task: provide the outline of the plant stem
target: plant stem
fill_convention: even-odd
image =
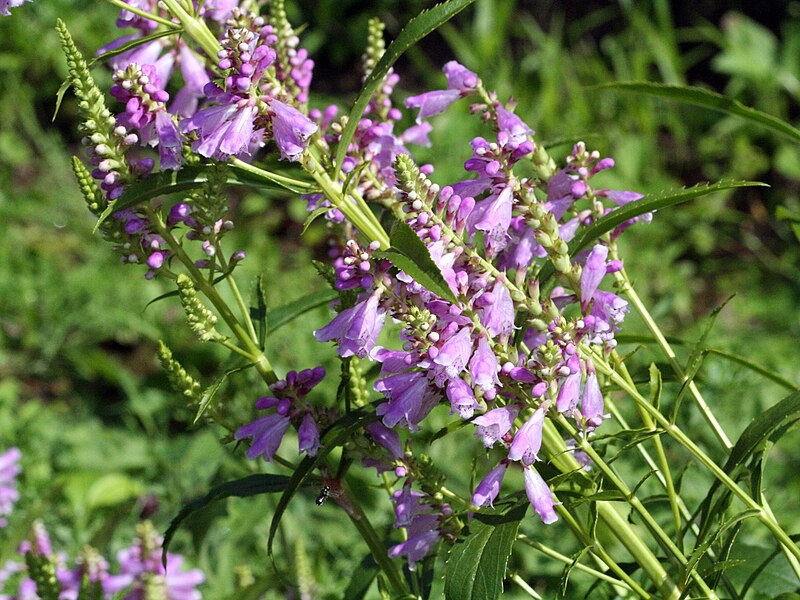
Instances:
[[[576,569],[591,575],[595,578],[599,579],[618,587],[624,588],[630,591],[633,591],[626,582],[608,575],[601,571],[592,568],[580,562],[576,562],[573,558],[562,554],[540,542],[531,539],[523,534],[519,534],[517,539],[523,543],[541,552],[549,557],[568,565],[572,565]]]
[[[543,600],[541,595],[540,595],[523,580],[517,573],[511,574],[511,580],[513,581],[527,593],[528,595],[537,600]]]
[[[626,548],[657,587],[664,598],[679,598],[680,590],[671,579],[659,560],[640,538],[627,521],[621,517],[609,503],[600,501],[596,503],[599,517]],[[583,473],[581,466],[568,450],[561,436],[550,419],[546,419],[543,428],[543,446],[552,458],[551,462],[564,473],[570,472]],[[608,476],[602,465],[611,473],[610,481],[623,493],[630,504],[636,508],[633,503],[637,500],[597,454],[592,450],[589,456],[599,461],[598,466]],[[585,441],[578,437],[577,441],[582,450],[591,449]],[[643,512],[652,520],[649,514],[640,504],[636,512]],[[594,540],[583,541],[585,545],[595,544]],[[658,537],[659,528],[656,524],[656,529],[653,533]],[[678,552],[679,556],[685,560],[682,553]]]
[[[385,547],[375,531],[366,515],[357,503],[350,501],[351,510],[345,511],[367,544],[375,560],[384,572],[395,593],[399,595],[409,594],[410,590],[397,565],[388,555]],[[353,498],[353,494],[346,482],[342,480],[341,484],[349,501]]]
[[[267,385],[277,382],[277,377],[269,361],[238,320],[214,286],[208,282],[178,241],[162,221],[160,215],[148,207],[147,214],[151,222],[156,228],[159,234],[167,243],[187,270],[197,288],[204,293],[242,345],[245,351],[252,355],[256,369]]]
[[[679,534],[682,530],[681,513],[679,505],[679,497],[675,490],[670,468],[664,450],[661,438],[657,434],[652,438],[660,466],[660,468],[656,471],[662,475],[661,479],[669,498],[671,508],[675,526],[677,545],[682,552],[683,550],[683,537]],[[626,367],[615,350],[612,356],[619,370],[628,381],[633,385],[633,381]],[[656,427],[651,417],[644,410],[637,406],[639,412],[643,423],[650,431],[655,431]]]
[[[615,278],[622,284],[622,288],[633,304],[653,336],[662,352],[668,360],[674,373],[681,383],[686,382],[686,375],[677,359],[674,351],[636,292],[630,279],[623,268],[615,274]],[[729,455],[733,445],[693,381],[690,381],[688,387],[691,396],[706,421],[711,427],[720,443]],[[796,575],[800,578],[800,555],[796,546],[791,540],[789,546],[781,542],[782,550]],[[765,497],[761,508],[767,517],[777,526],[777,521]],[[611,251],[612,257],[617,258],[616,249],[612,247]]]
[[[178,19],[183,27],[185,32],[199,45],[214,64],[219,60],[217,55],[221,47],[218,41],[208,28],[205,22],[188,13],[176,0],[161,0],[173,16]]]
[[[720,467],[687,436],[678,426],[673,424],[648,402],[641,394],[613,369],[599,353],[591,352],[597,366],[632,397],[639,405],[643,407],[666,432],[683,446],[727,488],[744,503],[747,508],[757,510],[756,518],[766,526],[774,536],[796,560],[800,561],[800,549],[776,521],[772,513],[759,504],[748,494]]]
[[[130,5],[122,0],[106,0],[111,4],[125,10],[144,18],[168,27],[172,29],[177,29],[178,27],[175,23],[156,15]]]

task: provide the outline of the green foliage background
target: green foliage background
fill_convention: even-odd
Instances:
[[[666,332],[690,343],[700,335],[703,318],[734,292],[710,337],[709,345],[741,355],[800,383],[797,341],[800,337],[800,248],[790,223],[776,219],[778,208],[800,213],[800,147],[755,126],[702,109],[592,86],[614,81],[645,80],[706,86],[795,123],[800,83],[800,19],[790,2],[779,29],[771,30],[735,11],[713,21],[692,13],[676,28],[667,1],[608,3],[578,15],[572,5],[531,10],[528,2],[482,0],[409,54],[398,66],[407,93],[442,85],[441,64],[453,57],[480,74],[502,99],[514,95],[518,111],[559,158],[580,138],[618,162],[601,185],[647,193],[723,178],[756,179],[773,186],[716,194],[658,215],[651,226],[636,226],[626,237],[626,266]],[[166,339],[180,359],[206,384],[224,367],[225,355],[192,343],[176,300],[145,305],[168,288],[161,282],[146,282],[140,269],[124,266],[95,235],[69,168],[69,155],[79,153],[74,100],[69,96],[52,124],[54,97],[66,70],[52,26],[59,15],[87,55],[116,35],[112,25],[116,11],[102,1],[37,0],[0,21],[0,449],[17,444],[23,452],[22,500],[0,544],[0,563],[9,556],[34,518],[43,518],[61,548],[72,553],[88,542],[110,555],[128,542],[140,513],[158,499],[153,519],[162,532],[183,503],[219,482],[267,469],[243,460],[243,448],[220,445],[221,430],[205,425],[190,427],[192,415],[169,389],[154,357],[157,339]],[[266,537],[274,499],[265,497],[226,501],[190,519],[173,546],[207,572],[206,598],[243,597],[236,586],[251,580],[253,596],[280,597],[307,571],[321,597],[339,597],[367,549],[354,546],[343,516],[330,506],[316,508],[310,488],[293,503],[278,540],[280,575],[266,559]],[[300,200],[277,194],[240,193],[232,198],[236,243],[248,251],[242,282],[266,271],[272,308],[321,287],[308,259],[325,256],[324,227],[318,222],[300,238],[305,211]],[[370,15],[382,16],[393,34],[426,3],[382,1],[369,4],[323,0],[295,7],[294,22],[310,24],[303,41],[318,58],[318,97],[348,105],[360,85],[357,67]],[[743,366],[709,356],[697,381],[732,437],[785,392]],[[321,308],[270,338],[270,354],[279,373],[324,364],[332,373],[339,369],[330,349],[315,342],[310,331],[326,322],[327,311]],[[437,161],[436,181],[454,181],[460,176],[471,137],[485,133],[460,105],[434,120],[433,148],[417,155]],[[799,531],[796,437],[789,436],[772,452],[766,485],[773,507],[792,533]],[[466,494],[474,459],[481,474],[489,465],[466,429],[431,447],[430,454],[443,460],[453,488]],[[561,569],[531,552],[514,552],[510,567],[551,598],[558,588]],[[235,378],[221,390],[233,420],[247,420],[257,384],[246,375]],[[367,472],[357,482],[382,528],[390,525],[386,500],[368,490],[378,482]],[[792,584],[778,564],[759,579],[758,594],[780,593]],[[627,344],[637,380],[647,381],[647,364],[659,358],[649,347]],[[528,519],[522,530],[531,537],[558,540],[559,531]],[[685,406],[686,429],[713,448],[700,418]],[[682,491],[695,501],[704,495],[703,481],[688,469]],[[755,533],[743,545],[752,558],[764,552]],[[320,390],[320,400],[334,402],[333,382]],[[575,573],[570,589],[587,590],[588,582]],[[632,314],[624,333],[644,331]],[[98,80],[108,82],[108,74],[97,68]]]

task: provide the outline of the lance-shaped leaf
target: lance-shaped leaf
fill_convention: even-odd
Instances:
[[[212,384],[207,388],[203,392],[199,406],[193,421],[193,425],[197,423],[209,407],[219,389],[229,376],[233,374],[254,366],[253,364],[246,364],[246,365],[233,368],[227,370]]]
[[[573,256],[605,234],[610,232],[623,223],[643,214],[678,205],[699,197],[715,192],[746,187],[761,186],[768,187],[765,183],[748,181],[721,181],[713,184],[703,183],[689,188],[658,194],[651,194],[616,209],[599,219],[587,228],[580,230],[569,245],[569,255]],[[554,272],[552,263],[547,262],[542,268],[539,278],[542,285],[550,279]]]
[[[450,600],[496,600],[502,593],[507,562],[512,550],[521,521],[528,509],[528,502],[526,501],[514,505],[504,513],[493,514],[480,512],[475,514],[468,526],[468,532],[465,538],[457,542],[450,551],[445,569],[445,599]]]
[[[740,478],[754,455],[767,449],[769,444],[774,443],[800,421],[800,392],[795,392],[768,409],[753,420],[744,431],[735,444],[723,468],[726,474],[735,480]],[[731,492],[726,489],[721,489],[720,481],[715,479],[699,509],[701,514],[700,531],[697,538],[699,545],[711,531],[713,520],[723,512],[729,503]],[[715,501],[716,491],[720,491],[719,498]],[[762,465],[756,465],[760,469]]]
[[[349,145],[355,133],[359,121],[373,95],[383,83],[390,68],[403,53],[420,40],[446,22],[475,0],[449,0],[419,14],[408,23],[389,46],[381,58],[369,74],[348,116],[348,121],[342,133],[336,154],[332,179],[337,180]]]
[[[177,26],[176,28],[163,30],[146,36],[134,39],[99,55],[89,61],[88,66],[91,67],[96,63],[122,54],[142,45],[148,44],[153,41],[160,38],[172,35],[179,35],[183,33],[183,29]]]
[[[689,86],[667,85],[658,83],[633,81],[631,82],[616,82],[594,86],[590,89],[610,89],[638,93],[670,99],[722,112],[729,115],[745,119],[785,136],[796,142],[800,142],[800,131],[787,122],[769,114],[746,106],[738,101],[709,90],[697,87]]]
[[[323,432],[320,438],[321,447],[314,457],[306,456],[297,467],[291,477],[275,509],[271,523],[268,538],[268,554],[272,557],[272,550],[274,538],[283,515],[287,508],[290,501],[300,487],[313,471],[328,455],[335,448],[343,445],[358,430],[377,418],[371,405],[348,413],[334,423]]]
[[[404,222],[398,221],[392,229],[390,236],[391,246],[388,250],[378,253],[379,257],[387,259],[396,267],[404,272],[429,291],[454,304],[458,303],[457,298],[445,280],[440,269],[433,260],[427,247],[410,226]]]
[[[133,207],[159,196],[201,188],[217,173],[218,166],[213,164],[193,166],[186,166],[176,171],[160,171],[127,186],[123,194],[109,205],[107,209],[101,214],[95,226],[95,230],[114,212]],[[276,173],[238,164],[226,166],[226,184],[232,186],[243,186],[273,189],[287,189],[296,193],[310,193],[318,190],[315,184]]]
[[[268,493],[273,493],[285,490],[289,482],[289,478],[283,475],[263,474],[255,474],[240,479],[224,483],[210,490],[205,496],[196,499],[186,504],[172,520],[164,536],[162,556],[162,563],[166,566],[167,553],[170,542],[183,521],[193,513],[221,499],[229,497],[245,497]]]
[[[293,320],[314,309],[327,304],[339,297],[338,293],[333,290],[321,290],[323,291],[313,292],[293,301],[267,312],[267,322],[269,326],[269,332],[273,332]]]

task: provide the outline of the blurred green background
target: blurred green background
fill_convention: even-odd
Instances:
[[[626,266],[666,334],[691,342],[699,336],[705,316],[734,293],[708,339],[711,346],[742,355],[799,383],[800,295],[800,246],[790,224],[775,217],[780,208],[800,214],[800,147],[746,122],[698,108],[591,86],[614,81],[639,80],[700,85],[796,123],[800,90],[800,2],[738,3],[644,1],[543,3],[508,0],[481,0],[400,60],[401,94],[442,86],[441,64],[454,57],[476,72],[504,99],[514,96],[520,113],[559,159],[580,139],[618,162],[600,183],[606,187],[650,193],[725,178],[760,180],[771,186],[709,196],[657,215],[651,226],[635,226],[624,238]],[[43,518],[61,548],[72,553],[88,542],[110,555],[126,543],[144,510],[162,531],[183,503],[217,483],[267,468],[242,461],[243,449],[219,444],[222,431],[207,425],[190,427],[192,414],[170,390],[155,357],[156,341],[165,338],[181,361],[206,385],[222,371],[225,355],[192,342],[176,300],[145,305],[168,288],[161,282],[146,282],[140,269],[122,266],[102,240],[91,234],[93,224],[74,183],[68,160],[78,149],[75,100],[70,94],[52,123],[55,94],[67,71],[52,26],[60,15],[87,56],[116,35],[113,7],[89,0],[36,0],[0,23],[0,449],[17,444],[23,451],[22,499],[0,545],[0,562],[9,557],[33,518]],[[285,597],[296,581],[275,573],[266,556],[266,535],[274,498],[224,501],[190,520],[173,545],[208,574],[203,591],[207,598],[245,597],[236,587],[253,575],[252,597]],[[245,288],[258,273],[266,272],[272,308],[321,287],[308,259],[325,255],[325,229],[318,223],[300,238],[305,209],[297,198],[243,192],[232,197],[233,245],[249,251],[240,278]],[[428,3],[383,0],[371,3],[324,0],[292,7],[294,24],[309,24],[302,40],[317,60],[316,102],[348,104],[358,89],[367,18],[377,15],[386,21],[390,35]],[[279,566],[290,574],[306,560],[316,581],[318,597],[338,597],[367,549],[354,547],[343,517],[335,508],[314,506],[315,489],[295,500],[280,537]],[[710,356],[698,376],[702,390],[732,437],[786,392],[741,366]],[[436,159],[438,183],[458,180],[472,136],[486,134],[462,105],[434,119],[433,148],[417,155]],[[327,322],[322,308],[271,338],[269,352],[279,373],[324,364],[332,373],[339,369],[331,349],[315,342],[310,330]],[[766,487],[790,534],[799,531],[796,437],[788,437],[772,452]],[[452,487],[466,493],[473,458],[482,454],[467,431],[430,452],[447,458]],[[517,552],[510,565],[550,598],[558,588],[561,569],[528,552]],[[260,387],[246,375],[232,378],[221,392],[234,414],[244,420]],[[645,382],[648,362],[661,359],[651,349],[626,344],[636,376]],[[720,456],[697,414],[684,406],[686,428]],[[545,528],[530,519],[522,529],[531,536],[559,539],[558,527]],[[370,499],[382,526],[389,524],[386,500],[375,494]],[[702,479],[695,483],[690,469],[684,490],[689,499],[703,496]],[[758,556],[765,541],[753,534],[740,551]],[[781,584],[782,571],[777,569],[760,588]],[[575,573],[571,590],[587,590],[588,582]],[[624,333],[643,331],[632,314]],[[368,473],[358,477],[365,488],[378,482]],[[97,80],[107,82],[108,74],[98,67]],[[330,382],[319,398],[334,396]],[[512,585],[507,597],[524,597]],[[489,464],[479,457],[479,473]]]

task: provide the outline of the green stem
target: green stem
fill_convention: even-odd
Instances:
[[[202,19],[197,18],[188,12],[175,0],[161,0],[173,16],[179,20],[185,32],[199,45],[214,64],[219,60],[218,53],[221,49],[219,42]]]
[[[531,539],[523,534],[519,534],[517,539],[523,543],[541,552],[547,556],[568,565],[572,565],[575,569],[586,573],[596,578],[611,584],[611,585],[633,591],[626,582],[611,576],[601,571],[592,568],[580,562],[575,562],[573,558],[562,554],[540,542]]]
[[[147,209],[148,216],[160,235],[164,239],[187,270],[192,278],[195,285],[212,303],[228,326],[242,345],[245,351],[252,355],[256,369],[267,385],[274,383],[278,381],[270,362],[232,312],[225,301],[212,284],[208,282],[178,241],[162,221],[160,215],[151,209]]]
[[[664,598],[677,599],[680,595],[680,590],[671,579],[659,560],[640,538],[627,521],[621,517],[609,503],[600,501],[596,503],[599,518],[606,524],[608,528],[627,549],[658,589]],[[546,418],[543,430],[543,446],[551,457],[551,463],[563,472],[583,473],[581,466],[567,448],[561,436],[551,421]],[[589,457],[596,458],[604,465],[602,458],[592,451]],[[585,545],[590,546],[595,543],[592,539],[582,540]],[[583,442],[582,451],[590,446],[578,438],[577,443]],[[629,492],[626,497],[631,503],[631,496]],[[613,480],[617,480],[616,475],[612,472]],[[623,485],[623,489],[628,489]]]
[[[759,504],[748,494],[721,468],[686,435],[678,426],[673,424],[648,402],[641,394],[613,369],[607,364],[602,356],[597,353],[592,353],[595,364],[642,407],[647,411],[664,431],[688,450],[693,457],[711,472],[713,476],[717,479],[744,503],[746,507],[757,511],[756,518],[769,529],[778,542],[784,545],[786,549],[796,560],[800,560],[800,549],[779,525],[769,511]]]
[[[156,15],[130,5],[122,0],[106,0],[111,4],[125,10],[144,18],[168,27],[172,29],[179,29],[175,23]]]
[[[366,515],[357,503],[350,501],[350,510],[346,511],[352,522],[367,544],[374,558],[385,574],[395,593],[399,595],[409,594],[410,590],[397,565],[388,555],[387,551]],[[349,501],[354,497],[346,482],[342,480],[341,484]]]
[[[621,285],[624,292],[636,309],[648,329],[654,337],[657,344],[668,361],[680,384],[686,383],[687,377],[672,348],[635,290],[626,272],[622,269],[614,274],[616,279]],[[732,449],[733,445],[720,424],[700,393],[695,383],[691,381],[688,385],[688,389],[703,417],[714,433],[720,443],[728,452]],[[612,257],[617,258],[616,252],[611,251]]]
[[[538,594],[528,583],[524,581],[519,574],[513,573],[511,576],[511,580],[515,582],[520,588],[533,598],[537,600],[543,600],[541,595]]]
[[[345,197],[342,187],[339,183],[332,180],[318,160],[310,150],[305,156],[306,160],[305,165],[307,171],[313,177],[332,204],[341,211],[350,222],[364,235],[373,241],[377,241],[382,249],[387,249],[390,245],[389,237],[372,212],[365,204],[363,208],[356,198],[355,204],[350,201],[349,197]]]
[[[660,468],[656,471],[662,475],[661,480],[668,495],[675,525],[677,544],[680,550],[683,551],[683,537],[679,534],[682,530],[681,512],[679,504],[680,499],[675,489],[668,460],[664,451],[662,440],[658,435],[652,437],[655,448],[657,457],[659,461]],[[612,355],[619,370],[628,381],[633,385],[633,381],[626,367],[615,351]],[[643,410],[637,406],[639,412],[643,423],[650,431],[655,431],[656,427],[651,417]]]
[[[240,159],[234,157],[230,159],[230,164],[257,177],[257,178],[274,183],[291,191],[297,191],[310,192],[319,191],[311,183],[299,180],[283,175],[262,169],[254,165],[245,162]]]
[[[653,336],[662,352],[668,360],[674,373],[681,383],[686,382],[686,375],[677,359],[674,351],[636,292],[630,279],[624,269],[615,274],[615,278],[622,284],[623,288]],[[690,381],[688,387],[691,396],[706,421],[711,427],[720,443],[729,454],[732,449],[733,445],[703,397],[695,383]],[[781,541],[782,550],[796,575],[800,578],[800,557],[797,552],[797,547],[793,542],[788,546]],[[777,521],[765,497],[761,508],[769,519],[777,525]],[[612,257],[617,258],[616,249],[612,248]]]

